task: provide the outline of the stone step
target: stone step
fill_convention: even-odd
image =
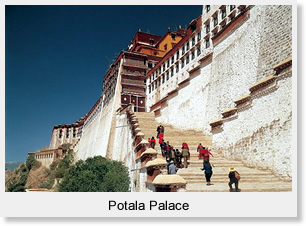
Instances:
[[[266,182],[242,182],[242,180],[239,184],[239,190],[240,188],[242,192],[248,192],[246,191],[253,192],[257,192],[276,191],[292,191],[292,186],[290,182],[270,182],[272,183]],[[205,183],[188,183],[186,187],[188,192],[189,191],[193,191],[193,192],[198,191],[219,192],[223,192],[221,191],[228,192],[229,190],[228,183],[216,183],[212,182],[213,185],[207,186],[205,181]]]
[[[244,174],[241,178],[242,181],[248,180],[263,179],[274,181],[279,181],[281,180],[275,177],[276,176],[266,175],[258,174],[248,175]],[[184,176],[185,179],[188,180],[200,180],[205,179],[205,175],[202,171],[202,173],[189,176],[185,175]],[[217,174],[213,173],[212,177],[215,180],[219,179],[217,180],[223,179],[228,180],[228,175],[226,174]]]
[[[188,192],[229,192],[228,180],[229,167],[234,166],[241,176],[239,187],[242,192],[289,192],[292,190],[292,186],[291,182],[284,182],[274,175],[268,170],[255,169],[244,165],[242,161],[231,159],[226,159],[217,153],[211,152],[215,156],[210,156],[210,161],[213,165],[213,175],[211,180],[214,185],[208,186],[206,184],[204,172],[200,169],[203,167],[203,159],[199,159],[198,156],[197,148],[200,142],[205,147],[210,149],[212,145],[212,137],[204,134],[202,131],[178,129],[171,125],[164,124],[156,121],[153,113],[135,113],[141,131],[145,134],[144,139],[148,140],[148,137],[156,137],[156,127],[161,124],[165,127],[164,140],[167,141],[177,149],[181,150],[181,143],[186,142],[190,149],[190,159],[188,168],[179,168],[177,174],[185,179],[187,183],[186,188]],[[158,153],[158,158],[163,158],[161,154],[160,147],[158,143],[158,139],[156,139],[157,143],[155,148]]]
[[[239,181],[241,182],[239,183],[254,183],[252,182],[263,183],[269,182],[271,183],[278,182],[280,181],[275,178],[274,179],[268,178],[263,178],[257,177],[259,178],[250,178],[252,179],[247,178]],[[203,175],[203,179],[186,179],[184,178],[187,183],[206,183],[206,180],[204,176]],[[216,178],[212,177],[211,180],[212,183],[227,183],[229,182],[228,178],[223,179],[221,178]]]

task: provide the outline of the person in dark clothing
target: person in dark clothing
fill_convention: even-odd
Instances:
[[[157,132],[157,137],[158,139],[160,134],[164,134],[164,127],[161,125],[159,125],[156,130]]]
[[[154,137],[152,137],[150,141],[150,145],[152,149],[153,148],[154,150],[156,142],[156,141]]]
[[[166,146],[166,151],[165,149],[166,153],[166,157],[170,159],[171,159],[171,144],[170,146],[169,141],[167,141]]]
[[[238,192],[239,192],[238,183],[240,178],[240,174],[236,171],[234,167],[230,167],[229,171],[230,171],[228,176],[230,180],[228,184],[231,192],[232,190],[233,192],[232,184],[235,184],[235,191]]]
[[[175,152],[176,165],[178,168],[182,168],[182,154],[181,153],[177,148]]]
[[[203,170],[204,170],[206,181],[208,186],[211,185],[212,185],[210,180],[213,173],[211,164],[206,160],[205,161],[203,167],[202,171]]]
[[[160,144],[161,152],[163,157],[166,157],[166,153],[167,145],[164,141],[164,139]]]

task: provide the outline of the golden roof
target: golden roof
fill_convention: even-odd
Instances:
[[[143,139],[142,140],[139,144],[149,144],[149,142],[147,140]]]
[[[141,154],[141,156],[148,154],[157,154],[157,151],[154,149],[150,148],[148,149]]]
[[[160,165],[167,165],[167,163],[165,159],[155,158],[157,159],[152,160],[147,162],[145,166],[146,168],[151,166]]]
[[[135,135],[138,136],[144,136],[145,134],[141,132],[139,132]]]
[[[176,174],[167,175],[163,175],[159,174],[161,175],[156,176],[152,183],[155,184],[167,185],[172,184],[186,184],[186,181],[180,176]]]

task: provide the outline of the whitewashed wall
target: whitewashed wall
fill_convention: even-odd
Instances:
[[[291,169],[292,143],[292,106],[291,102],[292,98],[292,85],[291,76],[278,81],[278,90],[253,99],[251,107],[238,113],[238,118],[224,123],[222,132],[214,134],[213,139],[213,143],[214,149],[229,158],[237,159],[241,160],[248,165],[258,168],[268,168],[276,175],[286,180],[291,180],[292,174]]]
[[[258,76],[259,67],[258,63],[262,57],[262,52],[263,42],[268,42],[265,31],[271,25],[267,24],[267,17],[261,15],[268,14],[266,6],[254,6],[250,12],[250,18],[231,34],[214,47],[211,63],[201,66],[200,74],[191,79],[188,85],[178,90],[178,94],[168,101],[168,106],[161,109],[161,115],[156,119],[162,123],[167,123],[183,129],[200,129],[207,134],[212,134],[209,124],[213,120],[222,118],[221,112],[235,106],[234,101],[240,97],[249,93],[249,88],[259,80],[266,76]],[[286,180],[291,180],[291,117],[292,113],[291,104],[291,97],[292,91],[291,76],[278,81],[279,88],[267,95],[253,100],[252,107],[245,111],[239,113],[238,118],[224,123],[222,132],[213,134],[213,145],[216,150],[231,158],[241,159],[247,165],[260,168],[268,168],[277,175]],[[282,50],[273,45],[276,56],[283,60],[287,58],[288,53],[281,57]],[[290,34],[279,34],[281,40],[281,35],[290,37]],[[287,10],[279,9],[280,14]],[[289,20],[287,26],[291,25]],[[286,40],[290,44],[290,39]],[[271,71],[271,67],[266,69]]]
[[[105,157],[107,149],[108,141],[110,132],[113,107],[112,101],[110,101],[108,105],[102,108],[100,112],[96,116],[87,127],[83,128],[82,136],[80,140],[77,144],[74,149],[76,152],[77,158],[85,160],[86,158],[95,156],[100,155]]]

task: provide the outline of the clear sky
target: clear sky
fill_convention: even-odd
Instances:
[[[180,24],[183,28],[188,25],[191,20],[201,15],[203,6],[192,6],[5,6],[5,13],[5,161],[25,161],[28,152],[34,152],[45,146],[49,146],[53,125],[73,123],[89,111],[101,94],[103,77],[110,64],[122,50],[126,50],[131,40],[138,29],[158,35],[162,35],[169,29],[176,30]]]

